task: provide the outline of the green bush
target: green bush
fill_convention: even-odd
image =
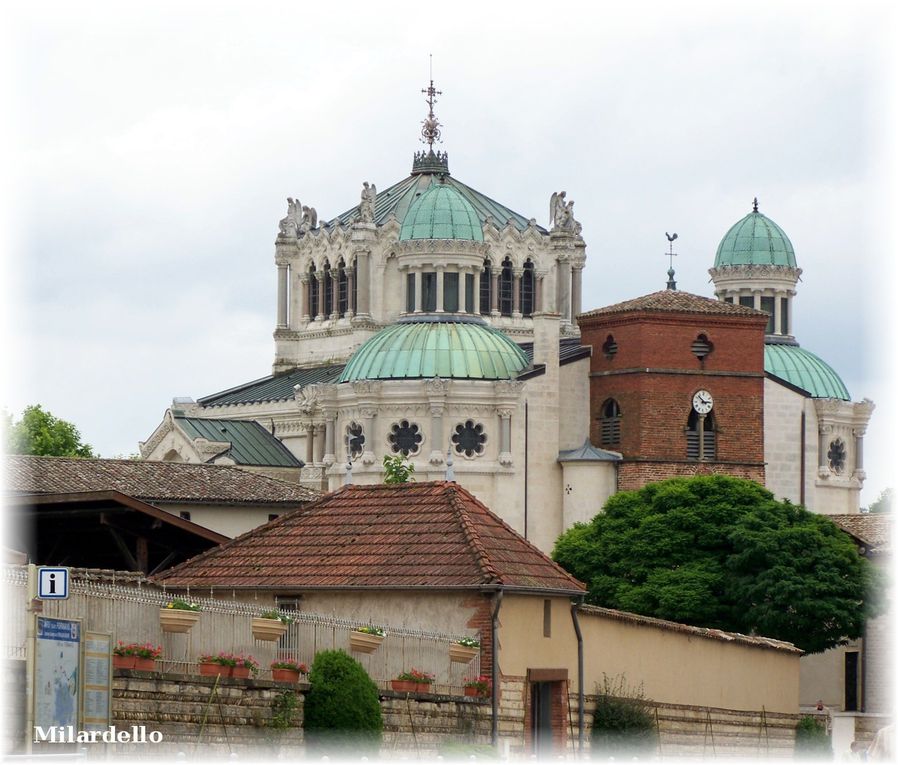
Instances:
[[[592,758],[647,756],[654,752],[657,741],[656,725],[652,705],[644,697],[642,688],[632,689],[627,686],[623,676],[617,679],[603,675],[603,688],[596,688],[596,700],[591,739]]]
[[[832,759],[833,755],[830,739],[823,722],[809,715],[803,717],[796,726],[795,743],[795,757],[801,759],[811,759],[815,760]]]
[[[335,753],[376,754],[380,744],[383,725],[377,686],[367,674],[361,664],[342,651],[323,651],[317,654],[310,670],[308,679],[310,686],[304,705],[304,727],[307,753],[318,756]]]

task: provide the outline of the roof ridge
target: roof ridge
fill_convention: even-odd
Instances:
[[[458,516],[461,523],[461,528],[466,540],[475,551],[475,559],[479,567],[484,574],[487,582],[502,583],[501,576],[492,563],[481,538],[456,490],[461,487],[449,482],[445,482],[444,492],[448,494],[451,506]],[[477,499],[469,495],[473,499]]]

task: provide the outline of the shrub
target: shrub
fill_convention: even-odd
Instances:
[[[628,687],[623,676],[617,679],[603,675],[603,688],[595,690],[597,695],[592,731],[592,757],[643,757],[651,754],[656,747],[657,739],[655,720],[651,705],[644,695],[641,687],[634,689]]]
[[[361,664],[342,651],[322,651],[316,655],[309,674],[310,687],[304,706],[304,725],[307,753],[319,756],[333,753],[376,754],[380,743],[383,724],[377,686],[367,674]]]
[[[832,759],[833,755],[830,740],[824,724],[813,716],[803,716],[796,727],[795,742],[795,758],[817,760]]]

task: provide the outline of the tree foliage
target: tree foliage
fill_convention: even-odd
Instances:
[[[38,405],[31,405],[24,409],[21,419],[17,422],[13,422],[11,417],[6,416],[6,449],[8,454],[22,454],[42,456],[75,457],[88,458],[95,456],[92,447],[82,442],[78,428],[72,423],[58,418]]]
[[[888,513],[892,510],[894,494],[894,489],[890,487],[883,490],[875,501],[870,504],[868,511],[871,513]]]
[[[861,636],[865,619],[881,612],[882,574],[861,557],[849,537],[826,518],[785,501],[776,501],[771,493],[754,482],[723,476],[672,479],[614,495],[590,523],[576,525],[559,537],[552,557],[589,587],[588,601],[600,605],[680,622],[789,641],[811,654]]]
[[[809,715],[801,718],[796,727],[795,740],[795,753],[796,759],[812,759],[816,761],[832,760],[833,754],[830,738],[822,721],[816,719]]]
[[[307,748],[315,754],[348,752],[359,753],[374,753],[379,747],[383,725],[377,687],[360,663],[342,651],[322,651],[317,654],[309,673],[310,688],[304,704],[304,729]]]
[[[387,484],[396,484],[405,483],[411,481],[414,473],[414,465],[408,462],[405,456],[401,454],[385,455],[383,459],[384,473],[383,483]]]

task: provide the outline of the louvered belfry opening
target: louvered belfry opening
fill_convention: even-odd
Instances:
[[[691,348],[692,353],[702,362],[713,350],[713,345],[704,333],[698,335],[692,343]]]
[[[712,413],[705,415],[703,421],[701,416],[693,409],[690,413],[686,429],[687,447],[687,459],[701,460],[716,460],[716,427]],[[701,441],[703,441],[703,448],[699,449]]]
[[[620,435],[621,413],[620,407],[617,401],[613,399],[609,399],[604,402],[601,412],[600,425],[600,437],[602,446],[608,446],[615,445],[620,443]]]

